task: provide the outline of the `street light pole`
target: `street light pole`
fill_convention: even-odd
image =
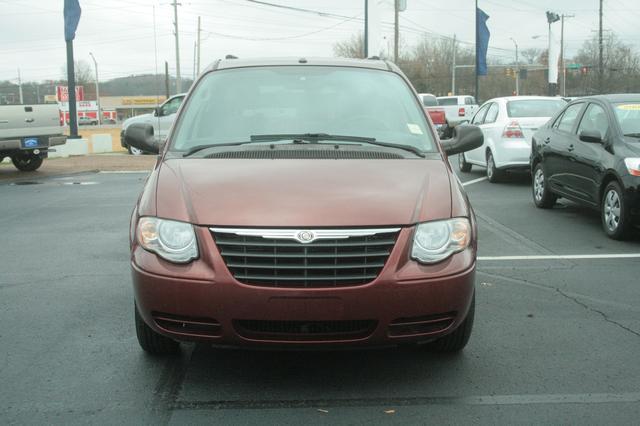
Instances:
[[[518,45],[516,41],[513,37],[509,37],[513,42],[515,46],[515,54],[516,74],[516,79],[515,77],[516,85],[516,96],[519,96],[519,78],[520,70],[519,66],[518,49]]]
[[[89,54],[91,57],[94,63],[95,69],[95,78],[96,94],[97,106],[98,110],[97,113],[98,125],[102,125],[101,112],[100,100],[99,89],[98,64],[94,56],[90,51]]]

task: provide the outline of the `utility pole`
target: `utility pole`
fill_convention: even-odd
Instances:
[[[475,0],[475,9],[474,13],[475,19],[475,97],[476,103],[480,102],[479,99],[479,77],[478,73],[479,67],[479,61],[478,50],[479,36],[478,13],[478,0]]]
[[[455,97],[456,81],[456,48],[457,50],[456,34],[454,34],[453,38],[452,67],[452,80],[451,95]]]
[[[168,62],[166,60],[165,63],[165,88],[166,98],[168,99],[170,96],[170,83],[168,66]]]
[[[397,65],[399,54],[399,0],[394,0],[394,64],[395,62]]]
[[[562,72],[561,77],[562,77],[561,84],[562,85],[561,90],[562,95],[566,97],[566,69],[564,57],[564,22],[565,18],[572,18],[576,15],[569,15],[561,14],[561,36],[560,59],[560,63]]]
[[[178,11],[177,7],[182,4],[176,1],[178,0],[173,0],[172,5],[174,9],[174,15],[175,37],[176,64],[176,93],[181,93],[181,82],[180,65],[179,42],[178,17]]]
[[[519,76],[520,70],[519,66],[518,49],[518,45],[516,41],[513,37],[509,38],[512,40],[515,46],[515,62],[516,68],[515,73],[516,91],[516,96],[519,96]]]
[[[18,67],[18,80],[19,92],[19,96],[20,104],[22,104],[24,103],[23,98],[23,94],[21,78],[20,70]]]
[[[102,124],[101,113],[100,99],[99,88],[98,65],[96,60],[94,56],[90,51],[89,54],[91,57],[94,63],[95,69],[95,78],[96,82],[95,83],[96,93],[97,107],[98,111],[97,114],[98,124],[100,125]]]
[[[196,71],[195,75],[196,77],[199,75],[200,71],[200,63],[201,41],[201,18],[202,17],[198,16],[197,40],[197,54]]]
[[[599,92],[602,93],[603,91],[604,64],[603,61],[603,0],[600,0],[599,3],[599,73],[598,77],[599,85]]]
[[[364,33],[363,48],[364,58],[367,59],[368,57],[368,0],[364,0]]]

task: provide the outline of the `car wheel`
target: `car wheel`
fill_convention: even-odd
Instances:
[[[465,158],[463,153],[462,153],[458,155],[458,162],[459,170],[462,172],[466,173],[470,172],[472,168],[472,164],[468,163]]]
[[[612,239],[621,240],[627,236],[629,229],[626,209],[620,185],[616,181],[612,181],[605,187],[601,204],[601,215],[603,228],[606,234]]]
[[[144,153],[141,149],[135,148],[137,147],[128,146],[127,149],[130,155],[143,155]]]
[[[501,170],[497,169],[495,165],[495,161],[493,155],[490,150],[487,154],[487,177],[490,183],[494,183],[499,182],[503,178],[504,172]]]
[[[22,155],[11,157],[13,163],[16,168],[21,171],[34,171],[38,169],[42,164],[44,160],[40,157],[35,155],[31,155]]]
[[[536,207],[545,209],[552,208],[557,200],[557,196],[551,192],[547,184],[546,177],[542,163],[538,163],[534,170],[532,186],[532,193],[534,202]]]
[[[473,327],[475,312],[475,294],[474,294],[466,317],[456,330],[449,334],[432,342],[428,346],[428,348],[436,352],[444,352],[449,353],[461,351],[468,343]]]
[[[163,355],[174,354],[179,351],[179,343],[157,333],[147,325],[141,317],[135,305],[135,321],[136,333],[139,344],[144,351],[153,355]]]

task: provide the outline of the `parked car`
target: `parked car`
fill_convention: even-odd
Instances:
[[[421,93],[419,96],[422,102],[423,107],[428,114],[436,129],[439,136],[443,138],[447,129],[447,123],[446,114],[444,108],[440,107],[437,100],[436,96],[431,94],[425,93]]]
[[[10,157],[15,167],[21,171],[36,171],[42,164],[44,159],[47,158],[49,149],[55,146],[65,144],[67,137],[63,135],[64,129],[60,122],[60,115],[57,104],[38,104],[34,105],[0,105],[0,162],[6,157]]]
[[[484,103],[472,119],[471,123],[480,127],[484,135],[484,145],[477,149],[458,156],[460,171],[469,172],[473,165],[486,167],[488,180],[493,183],[503,179],[506,171],[515,169],[528,170],[531,150],[531,139],[535,131],[543,125],[558,111],[567,103],[560,98],[553,97],[525,96],[494,98]]]
[[[628,236],[631,227],[640,225],[640,94],[626,94],[589,97],[574,100],[533,136],[531,167],[533,178],[532,192],[535,205],[540,208],[551,208],[559,196],[590,207],[600,211],[604,232],[613,239],[622,239]]]
[[[474,315],[474,290],[477,236],[475,216],[463,189],[448,164],[447,156],[482,144],[482,132],[474,126],[459,126],[453,139],[440,143],[409,81],[393,63],[379,60],[307,59],[221,59],[200,75],[184,102],[166,142],[161,148],[150,124],[132,123],[124,134],[132,145],[161,155],[131,216],[130,241],[137,337],[142,348],[152,354],[178,351],[178,341],[193,340],[232,346],[318,348],[426,343],[438,351],[460,351],[470,338]]]
[[[82,116],[78,117],[78,125],[98,125],[98,121],[97,118],[93,118],[86,116]]]
[[[474,97],[472,96],[465,95],[463,96],[451,96],[437,97],[438,105],[444,109],[448,126],[452,128],[462,123],[470,122],[478,109],[478,106]]]
[[[138,149],[129,145],[124,136],[126,128],[131,124],[136,123],[144,123],[151,124],[154,128],[154,133],[158,139],[166,139],[169,131],[175,119],[177,113],[187,93],[182,93],[173,96],[168,99],[150,114],[144,114],[129,118],[123,122],[121,133],[121,146],[126,149],[131,155],[140,155],[144,153]]]

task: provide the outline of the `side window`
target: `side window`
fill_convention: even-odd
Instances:
[[[472,121],[472,124],[481,124],[484,122],[484,118],[490,105],[491,104],[488,104],[479,109]]]
[[[555,127],[561,131],[570,133],[573,129],[578,116],[584,104],[583,103],[579,103],[570,106],[566,109],[562,116],[556,124]]]
[[[587,108],[578,128],[578,135],[582,131],[598,131],[603,138],[606,136],[609,128],[609,122],[605,110],[601,106],[592,103]]]
[[[499,107],[497,103],[491,103],[486,115],[484,122],[484,124],[494,123],[496,121],[499,111]]]
[[[164,116],[168,115],[175,114],[179,108],[184,98],[183,97],[179,97],[171,100],[165,104],[162,108],[162,114],[160,115]]]

